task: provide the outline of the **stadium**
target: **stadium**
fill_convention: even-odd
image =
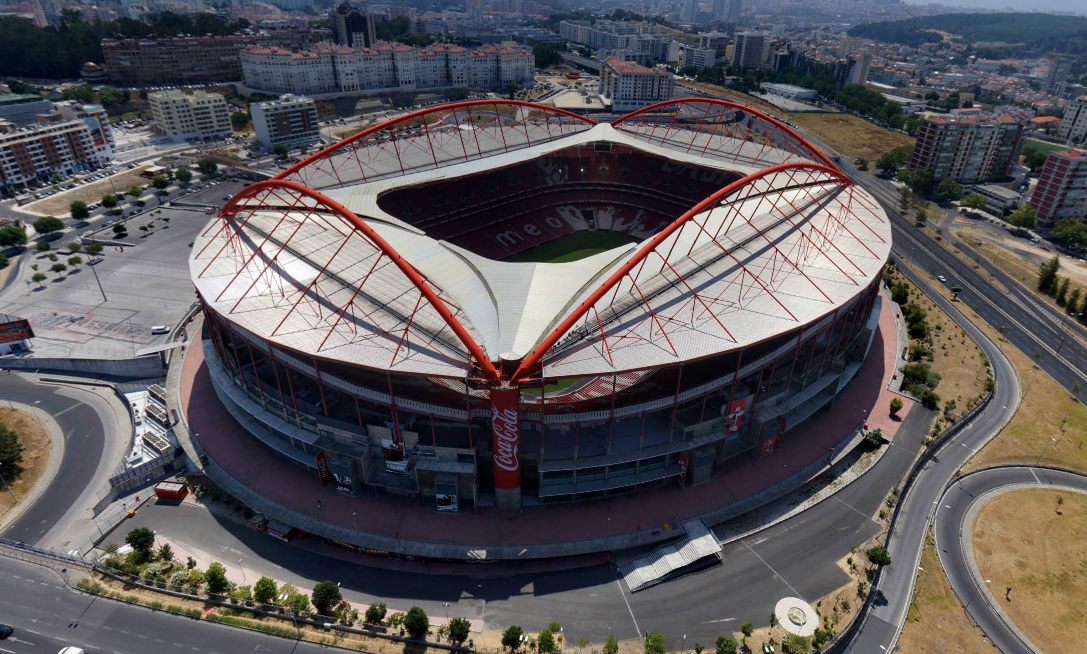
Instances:
[[[581,501],[665,486],[703,484],[727,460],[770,457],[783,438],[804,438],[799,425],[833,401],[855,375],[872,344],[880,307],[878,284],[892,241],[884,210],[822,153],[777,119],[724,100],[684,99],[655,104],[607,123],[526,101],[483,100],[436,106],[377,124],[237,193],[194,241],[189,265],[204,316],[204,349],[210,380],[225,407],[258,440],[346,494],[385,493],[426,498],[439,510]]]

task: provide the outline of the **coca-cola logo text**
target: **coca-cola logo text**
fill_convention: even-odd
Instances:
[[[498,468],[510,472],[518,472],[519,466],[518,441],[519,437],[518,422],[518,411],[514,408],[504,408],[492,407],[492,427],[494,435],[494,454],[495,464]]]

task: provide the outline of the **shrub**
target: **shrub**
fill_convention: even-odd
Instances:
[[[229,582],[227,578],[224,566],[219,562],[213,562],[209,567],[205,575],[205,579],[209,593],[218,594],[222,594],[229,586]]]
[[[258,602],[264,604],[272,603],[275,599],[277,594],[277,587],[275,581],[266,576],[262,576],[253,586],[253,598]]]
[[[891,416],[896,416],[903,407],[903,401],[898,397],[893,397],[890,401],[889,407]]]
[[[412,606],[404,616],[404,627],[408,633],[413,638],[420,639],[425,637],[429,629],[429,620],[423,609],[417,606]]]
[[[866,556],[871,563],[878,566],[886,566],[891,564],[891,558],[887,549],[883,546],[875,546],[866,550]]]
[[[644,639],[644,650],[645,654],[666,654],[666,648],[663,634],[658,632],[648,632]]]
[[[520,647],[522,637],[524,633],[522,628],[518,625],[511,625],[502,632],[501,642],[502,646],[512,651],[517,651]],[[614,654],[609,652],[605,643],[605,654]],[[615,638],[609,637],[609,642]],[[618,646],[616,642],[616,652]]]
[[[738,644],[735,639],[730,636],[719,636],[716,642],[716,654],[736,654],[738,650]]]
[[[555,639],[550,629],[543,629],[538,635],[536,640],[537,644],[536,650],[541,654],[550,654],[556,650],[556,644]]]
[[[386,605],[383,603],[379,602],[370,605],[366,610],[364,616],[366,624],[381,625],[383,622],[387,612]]]
[[[315,585],[311,596],[313,605],[318,613],[322,615],[330,615],[333,608],[342,598],[338,585],[334,582],[330,580],[325,580]]]
[[[454,617],[450,619],[447,630],[447,635],[450,643],[460,646],[468,639],[470,632],[470,623],[467,619],[460,617]]]
[[[38,241],[35,246],[37,251],[41,252],[48,251],[51,247],[49,243],[45,241]]]

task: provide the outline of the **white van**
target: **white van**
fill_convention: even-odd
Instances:
[[[151,334],[155,335],[166,334],[169,332],[169,327],[165,325],[155,325],[157,326],[152,326],[150,330]]]

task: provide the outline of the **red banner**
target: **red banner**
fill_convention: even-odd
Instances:
[[[744,416],[751,396],[744,396],[746,397],[734,399],[730,404],[726,418],[728,422],[726,431],[730,434],[738,433],[743,429]]]
[[[490,393],[492,405],[492,446],[494,465],[495,489],[518,489],[521,485],[519,446],[519,403],[520,395],[518,389],[492,389]]]
[[[319,450],[316,455],[316,465],[317,471],[321,485],[325,485],[331,481],[331,477],[326,454],[324,450]]]

